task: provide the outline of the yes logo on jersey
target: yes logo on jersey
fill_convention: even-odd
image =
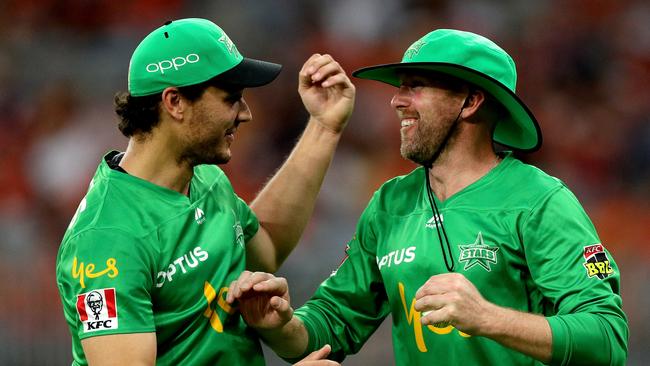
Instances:
[[[583,255],[585,259],[585,263],[582,265],[586,268],[588,277],[590,278],[595,276],[601,280],[613,274],[614,272],[610,265],[610,261],[605,252],[604,247],[601,243],[583,247]]]
[[[114,287],[106,289],[98,289],[83,294],[77,295],[77,302],[76,306],[79,317],[83,325],[83,329],[84,333],[92,332],[101,330],[118,329],[118,324],[116,294]]]

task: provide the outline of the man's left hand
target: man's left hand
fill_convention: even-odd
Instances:
[[[472,335],[480,335],[487,323],[489,313],[495,306],[484,299],[476,288],[464,275],[457,273],[447,273],[430,277],[416,293],[415,297],[416,301],[414,306],[415,310],[422,312],[421,323],[427,325],[433,325],[450,324],[462,332]]]

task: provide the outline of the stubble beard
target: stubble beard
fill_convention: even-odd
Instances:
[[[224,144],[223,140],[218,138],[211,138],[213,139],[203,140],[199,142],[190,143],[186,148],[183,154],[181,155],[180,160],[187,162],[190,166],[194,166],[204,164],[223,164],[228,163],[231,157],[229,153],[223,153],[216,148],[220,144]]]
[[[444,150],[449,142],[454,136],[448,136],[454,132],[455,120],[447,120],[443,126],[436,127],[434,122],[420,120],[417,125],[415,132],[411,138],[408,138],[402,130],[401,135],[401,141],[400,152],[403,157],[420,165],[425,164],[433,163]]]
[[[230,150],[225,139],[224,132],[220,128],[215,131],[209,131],[207,127],[210,122],[208,118],[202,113],[198,113],[190,123],[190,136],[186,139],[184,148],[179,158],[179,162],[186,163],[192,167],[203,164],[226,164],[231,158]],[[222,146],[226,148],[219,148]]]

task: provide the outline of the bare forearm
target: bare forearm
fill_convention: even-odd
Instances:
[[[276,260],[278,268],[297,243],[311,215],[326,172],[331,162],[340,137],[340,133],[336,133],[324,127],[311,118],[301,138],[286,161],[250,205],[256,214],[262,227],[267,231],[276,249]]]
[[[256,329],[259,335],[270,348],[278,355],[285,358],[296,358],[304,354],[308,345],[308,333],[303,323],[298,318],[294,317],[281,328],[276,330],[272,330]]]
[[[477,334],[494,340],[505,346],[523,353],[543,362],[547,363],[551,360],[552,350],[552,333],[548,322],[544,316],[536,314],[525,313],[491,304],[491,308],[486,318],[487,325],[483,327],[481,334]]]

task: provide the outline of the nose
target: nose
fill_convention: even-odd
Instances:
[[[248,105],[244,99],[243,97],[239,100],[240,108],[237,117],[237,121],[240,123],[248,122],[252,120],[252,113]]]
[[[391,108],[397,109],[407,107],[410,103],[410,88],[404,86],[400,86],[398,92],[392,97],[391,102]]]

